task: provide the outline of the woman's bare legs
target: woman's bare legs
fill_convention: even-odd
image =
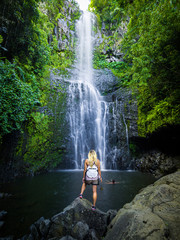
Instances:
[[[97,198],[97,185],[94,185],[92,186],[93,190],[93,206],[97,205],[96,204]],[[79,193],[83,195],[83,191],[84,192],[86,188],[86,184],[84,183],[82,184],[81,193]]]
[[[93,206],[95,206],[97,198],[97,185],[93,185]]]
[[[86,183],[83,183],[82,186],[80,195],[81,193],[83,196],[83,193],[86,188]]]

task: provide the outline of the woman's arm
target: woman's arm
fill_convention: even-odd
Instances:
[[[102,183],[101,171],[100,166],[100,161],[98,159],[98,167],[97,165],[98,169],[99,177]]]
[[[84,165],[83,178],[83,182],[85,179],[85,174],[87,170],[87,160],[86,158]]]

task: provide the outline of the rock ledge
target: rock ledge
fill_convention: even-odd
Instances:
[[[163,177],[151,185],[142,190],[136,196],[131,203],[124,205],[124,207],[118,211],[116,216],[108,227],[108,231],[106,235],[105,240],[128,240],[132,239],[141,240],[155,240],[159,239],[164,240],[178,240],[180,235],[180,174],[180,170],[175,173]]]
[[[41,218],[30,227],[30,235],[25,236],[21,239],[25,240],[28,239],[34,240],[32,239],[49,239],[53,240],[60,239],[65,240],[69,239],[70,240],[75,239],[79,240],[83,239],[90,240],[94,240],[101,239],[105,234],[107,230],[107,227],[118,211],[113,210],[109,210],[106,214],[98,209],[96,211],[92,211],[91,208],[92,204],[88,200],[76,198],[69,206],[64,209],[64,211],[54,216],[50,219]]]

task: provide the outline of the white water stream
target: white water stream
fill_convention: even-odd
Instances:
[[[77,24],[78,43],[77,50],[77,62],[75,68],[77,72],[78,69],[78,74],[73,76],[73,79],[70,80],[69,91],[69,104],[70,110],[69,114],[70,130],[70,136],[72,156],[74,156],[74,164],[76,169],[83,168],[83,162],[87,157],[89,150],[94,149],[97,153],[98,157],[100,160],[102,169],[106,167],[106,141],[108,132],[107,129],[106,117],[107,111],[107,105],[103,98],[95,86],[94,82],[93,73],[92,61],[93,43],[93,35],[92,28],[93,16],[89,11],[84,11],[80,19]]]

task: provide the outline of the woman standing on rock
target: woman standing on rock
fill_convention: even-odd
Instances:
[[[83,180],[83,182],[80,195],[79,197],[82,199],[82,197],[83,193],[86,188],[86,185],[88,185],[92,184],[93,194],[93,203],[92,210],[95,210],[96,208],[95,206],[97,198],[97,185],[99,185],[99,177],[102,183],[102,180],[100,166],[100,162],[97,158],[97,155],[95,151],[91,149],[88,155],[88,159],[85,160],[83,176],[82,182]]]

